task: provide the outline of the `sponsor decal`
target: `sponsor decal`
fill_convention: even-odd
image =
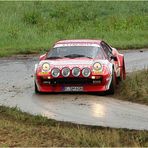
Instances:
[[[86,43],[67,43],[63,44],[58,44],[53,47],[63,47],[66,46],[64,47],[71,46],[87,46],[100,47],[98,44],[94,44]]]
[[[43,75],[47,75],[49,73],[47,72],[40,72],[37,74]]]
[[[101,71],[93,70],[93,74],[101,74],[103,72]]]

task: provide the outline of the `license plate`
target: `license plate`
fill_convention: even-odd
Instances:
[[[74,86],[70,86],[72,87],[64,87],[64,91],[69,92],[74,92],[83,91],[83,87],[81,86],[76,86],[78,87]]]

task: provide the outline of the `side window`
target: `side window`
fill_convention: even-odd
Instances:
[[[104,51],[106,54],[108,58],[109,60],[112,55],[111,49],[107,46],[109,45],[107,45],[103,42],[101,43],[103,50],[104,48]]]

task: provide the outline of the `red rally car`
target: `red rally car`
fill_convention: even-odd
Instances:
[[[40,60],[38,64],[35,65],[35,93],[44,92],[107,92],[111,94],[115,93],[116,84],[121,80],[125,79],[126,75],[125,68],[124,58],[123,54],[121,54],[114,48],[109,45],[105,42],[101,40],[90,40],[83,39],[79,40],[65,40],[59,41],[54,44],[53,48],[49,50],[46,54],[40,56]]]

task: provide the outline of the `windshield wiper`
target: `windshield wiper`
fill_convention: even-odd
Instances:
[[[47,57],[47,59],[60,59],[64,57],[52,56],[54,57]]]
[[[69,54],[71,55],[67,55],[63,57],[70,58],[76,58],[83,57],[90,58],[92,57],[88,57],[84,55],[74,54]]]

